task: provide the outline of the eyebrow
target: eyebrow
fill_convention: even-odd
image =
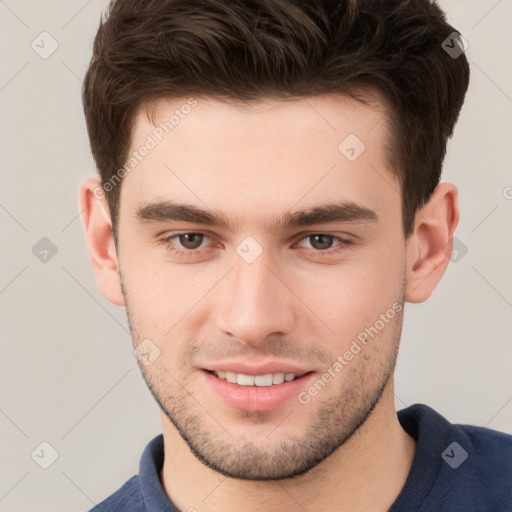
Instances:
[[[324,204],[293,212],[289,211],[280,217],[272,219],[269,231],[327,223],[340,222],[360,223],[365,222],[378,222],[378,216],[376,212],[366,206],[350,201]],[[173,221],[182,221],[222,228],[235,233],[237,225],[227,218],[221,210],[205,210],[193,205],[168,200],[140,205],[135,215],[141,223]]]

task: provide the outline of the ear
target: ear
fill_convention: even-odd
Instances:
[[[119,274],[119,265],[113,236],[110,212],[104,191],[99,180],[94,178],[89,178],[80,184],[79,191],[79,203],[81,219],[84,228],[89,255],[98,286],[103,296],[109,301],[117,305],[124,306],[125,302]]]
[[[441,279],[448,265],[453,247],[453,235],[459,220],[458,193],[457,189],[452,183],[441,183],[436,188],[427,204],[416,214],[414,230],[409,239],[407,247],[406,302],[419,303],[428,299]]]

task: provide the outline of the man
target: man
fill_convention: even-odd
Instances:
[[[395,413],[393,379],[405,304],[427,301],[446,269],[459,216],[456,186],[439,182],[444,155],[467,90],[469,71],[462,40],[437,6],[428,0],[340,1],[116,0],[99,28],[82,94],[91,146],[101,179],[87,179],[80,187],[80,207],[90,256],[100,291],[109,302],[125,307],[142,376],[161,409],[163,434],[150,441],[141,458],[140,473],[92,510],[119,511],[500,511],[511,510],[511,436],[479,427],[453,425],[429,407],[419,404]]]

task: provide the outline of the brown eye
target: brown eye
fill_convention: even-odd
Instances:
[[[302,237],[299,244],[302,247],[308,249],[310,253],[312,252],[318,256],[332,256],[343,251],[353,244],[351,240],[342,238],[338,236],[322,233],[311,233]]]
[[[200,247],[204,237],[204,235],[197,233],[187,233],[185,234],[178,235],[179,242],[183,248],[187,249],[192,250],[196,249]]]
[[[325,250],[331,248],[335,237],[331,235],[319,234],[311,235],[305,238],[309,238],[310,240],[311,247],[317,250]]]

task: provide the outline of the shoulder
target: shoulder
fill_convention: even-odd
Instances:
[[[454,427],[460,429],[466,435],[473,445],[476,450],[484,455],[490,451],[499,453],[502,449],[509,453],[512,448],[512,435],[483,427],[468,425],[454,425]]]
[[[425,496],[417,510],[425,511],[474,512],[472,511],[503,512],[512,510],[512,435],[483,427],[461,424],[453,424],[437,412],[425,405],[417,404],[399,412],[399,419],[404,429],[417,440],[417,451],[413,467],[416,474],[430,473],[430,478],[422,480],[415,478],[414,483],[424,483]]]
[[[159,473],[163,465],[164,456],[163,435],[159,434],[146,445],[141,457],[139,467],[139,474],[132,477],[120,488],[106,499],[94,507],[88,512],[144,512],[147,510],[171,510],[177,512],[166,495],[161,485],[159,477]]]
[[[446,500],[450,507],[462,502],[472,507],[468,510],[495,512],[509,512],[512,508],[512,436],[507,434],[483,427],[456,424],[452,426],[452,436],[453,440],[442,453],[444,472],[440,477],[450,481],[451,488]]]
[[[119,489],[103,501],[92,508],[89,512],[141,512],[145,511],[140,486],[139,477],[136,475],[131,478]]]
[[[460,438],[466,440],[471,450],[471,456],[474,457],[474,465],[477,469],[482,483],[487,482],[488,485],[495,485],[501,483],[505,484],[509,488],[512,481],[512,435],[483,427],[468,425],[454,425],[452,429],[460,434]]]

